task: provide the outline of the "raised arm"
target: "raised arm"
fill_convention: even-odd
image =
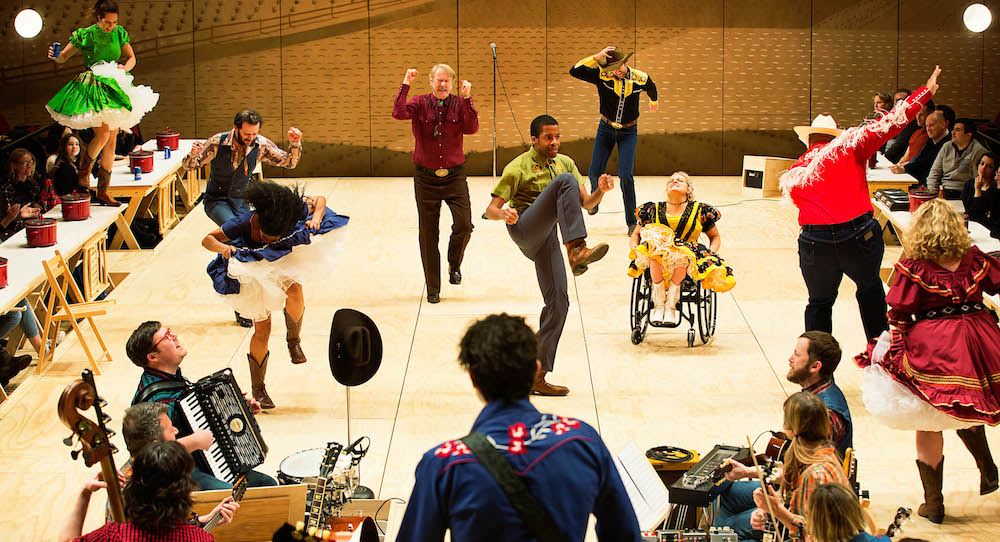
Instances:
[[[188,171],[196,169],[209,163],[215,156],[217,152],[221,137],[220,135],[216,135],[208,139],[205,143],[195,142],[192,146],[190,153],[183,159],[182,166]]]
[[[608,53],[616,48],[612,46],[610,46],[595,54],[584,58],[577,62],[569,71],[570,75],[578,79],[595,84],[600,81],[600,66],[597,62],[601,59],[611,58]]]
[[[415,99],[407,100],[411,85],[418,73],[416,69],[411,68],[406,71],[403,81],[395,99],[392,114],[393,118],[400,120],[406,120],[411,119],[417,116],[419,111],[419,102]]]
[[[83,486],[75,502],[72,510],[67,518],[58,538],[61,542],[69,542],[81,536],[84,523],[91,495],[95,492],[108,486],[102,480],[103,476],[99,470],[98,473]]]
[[[58,64],[61,64],[65,62],[76,53],[77,49],[72,43],[67,43],[60,51],[58,57],[53,56],[54,48],[50,45],[47,55],[48,59],[52,60]]]
[[[908,97],[904,103],[883,116],[879,120],[869,123],[862,128],[862,132],[856,143],[858,151],[857,158],[866,160],[876,152],[886,142],[897,134],[914,119],[925,103],[929,101],[938,88],[937,78],[941,71],[940,67],[936,66],[926,84]]]
[[[290,127],[287,133],[289,141],[289,151],[285,151],[272,141],[266,138],[262,138],[260,158],[261,162],[272,166],[290,169],[294,169],[297,165],[301,156],[302,148],[301,139],[303,134],[296,127]]]

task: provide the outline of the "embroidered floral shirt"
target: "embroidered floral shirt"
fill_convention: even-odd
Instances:
[[[510,463],[517,475],[521,476],[536,499],[546,507],[567,540],[585,540],[590,514],[597,516],[596,531],[599,540],[640,540],[637,520],[611,455],[595,430],[580,420],[539,413],[526,398],[515,402],[494,401],[486,405],[471,429],[483,433]],[[529,541],[534,540],[494,479],[463,442],[454,439],[428,451],[417,466],[415,484],[397,537],[398,541],[441,541],[450,528],[452,540]]]

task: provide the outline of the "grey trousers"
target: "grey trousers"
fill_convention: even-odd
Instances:
[[[579,197],[579,183],[571,173],[565,173],[558,176],[544,189],[533,203],[520,215],[516,224],[507,226],[509,235],[524,255],[535,263],[538,284],[544,301],[538,334],[538,357],[544,371],[552,371],[557,348],[565,323],[569,308],[568,289],[565,265],[556,229],[557,224],[564,243],[586,237],[586,229]]]

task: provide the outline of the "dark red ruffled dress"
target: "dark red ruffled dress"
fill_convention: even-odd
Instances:
[[[961,313],[955,308],[982,302],[984,293],[994,294],[1000,291],[1000,262],[974,247],[967,251],[955,273],[928,261],[904,259],[896,263],[897,277],[886,298],[889,322],[893,327],[889,351],[880,364],[870,364],[871,349],[854,359],[859,366],[866,367],[862,398],[872,415],[893,428],[935,431],[981,424],[997,425],[1000,421],[1000,329],[992,313],[984,310]],[[943,309],[950,316],[918,319],[914,317],[935,309]],[[936,410],[947,415],[950,420],[937,415]],[[887,374],[894,382],[885,382]]]

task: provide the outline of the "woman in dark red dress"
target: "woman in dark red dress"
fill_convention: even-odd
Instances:
[[[855,359],[864,368],[863,401],[874,417],[892,428],[916,431],[917,464],[926,499],[917,512],[937,524],[945,518],[942,490],[943,460],[943,430],[955,429],[976,460],[981,473],[980,494],[990,493],[998,489],[998,474],[987,444],[983,424],[1000,424],[1000,329],[995,318],[983,305],[983,293],[994,294],[1000,291],[1000,262],[973,246],[963,221],[955,209],[945,200],[934,200],[921,206],[914,215],[911,229],[902,241],[909,257],[896,263],[897,276],[886,298],[889,322],[895,329],[885,333],[875,346]]]

